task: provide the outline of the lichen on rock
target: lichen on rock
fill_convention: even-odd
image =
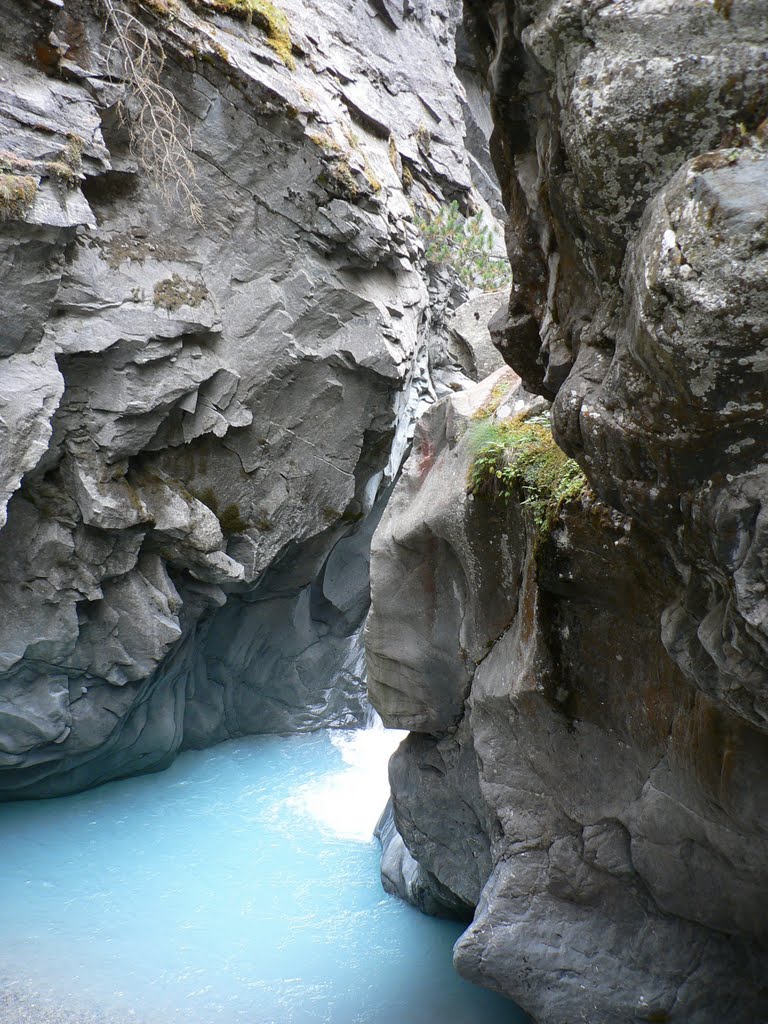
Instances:
[[[192,0],[202,7],[255,24],[265,35],[270,46],[288,68],[293,69],[295,65],[292,49],[289,21],[284,12],[270,0]]]

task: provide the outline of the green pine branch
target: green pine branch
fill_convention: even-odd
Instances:
[[[467,287],[478,287],[485,291],[495,290],[511,284],[512,276],[507,259],[492,253],[493,235],[490,227],[483,222],[481,213],[465,218],[460,212],[458,203],[454,200],[426,218],[417,217],[416,222],[422,233],[425,245],[425,257],[429,263],[449,267]]]

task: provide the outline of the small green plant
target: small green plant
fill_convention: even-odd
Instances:
[[[546,535],[555,523],[564,504],[577,498],[587,490],[588,482],[580,467],[562,451],[553,439],[548,420],[543,417],[533,417],[526,420],[515,417],[500,422],[489,419],[479,422],[472,430],[471,440],[474,455],[469,474],[469,492],[476,496],[507,502],[516,496],[522,496],[522,505],[530,509],[535,523],[542,535]]]
[[[483,221],[481,212],[467,218],[461,214],[458,203],[454,200],[426,218],[416,217],[416,223],[422,233],[425,244],[425,255],[429,263],[448,266],[467,287],[478,287],[485,291],[495,290],[511,283],[511,272],[506,258],[492,254],[493,238],[491,230]]]
[[[28,175],[18,175],[0,171],[0,221],[21,219],[32,204],[36,194],[38,183],[36,178]]]

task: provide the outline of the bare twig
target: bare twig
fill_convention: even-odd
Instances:
[[[147,171],[163,199],[170,204],[175,200],[184,205],[195,222],[202,223],[202,211],[196,179],[195,167],[190,157],[192,146],[191,133],[179,104],[172,92],[160,82],[165,60],[165,52],[160,44],[153,47],[146,27],[133,15],[110,0],[100,0],[107,23],[114,33],[107,55],[108,60],[118,57],[127,86],[127,98],[121,102],[121,115],[128,127],[131,149],[139,164]]]

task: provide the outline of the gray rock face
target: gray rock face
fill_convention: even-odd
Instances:
[[[468,463],[447,462],[436,471],[434,434],[441,444],[455,445],[466,428],[471,407],[481,405],[474,390],[440,403],[431,415],[428,435],[417,428],[414,448],[372,546],[372,613],[365,631],[370,697],[387,725],[427,733],[446,731],[461,718],[475,667],[510,620],[517,599],[514,587],[518,568],[506,547],[498,551],[494,535],[488,545],[482,526],[485,509],[477,508],[478,524],[471,552],[464,554],[457,539],[466,532],[464,506],[456,504],[456,495],[465,492]],[[488,397],[501,371],[478,386],[482,397]],[[507,567],[509,576],[489,574],[486,566],[500,563]]]
[[[491,323],[495,343],[530,391],[552,400],[553,436],[584,468],[594,496],[566,507],[551,535],[539,536],[524,505],[478,507],[465,493],[473,446],[463,432],[472,399],[466,395],[432,411],[374,542],[373,608],[369,622],[371,694],[386,721],[418,731],[396,754],[391,767],[394,820],[417,872],[477,907],[473,923],[455,949],[455,963],[468,978],[506,993],[546,1024],[621,1024],[634,1020],[753,1024],[768,1017],[764,984],[768,879],[765,840],[768,669],[764,508],[766,483],[768,159],[768,11],[764,4],[511,0],[501,3],[466,0],[467,28],[493,97],[494,157],[510,219],[507,240],[515,277],[509,308]]]
[[[768,1008],[761,980],[768,965],[764,952],[768,847],[762,823],[766,809],[768,744],[747,722],[699,691],[668,655],[661,642],[659,620],[679,581],[660,543],[630,519],[588,496],[566,505],[552,533],[540,534],[527,507],[468,496],[466,483],[474,455],[473,417],[507,370],[438,405],[420,421],[412,453],[374,538],[372,554],[372,607],[367,626],[369,693],[386,724],[414,730],[391,760],[390,775],[395,833],[382,823],[384,885],[430,913],[477,911],[455,951],[456,966],[469,979],[507,994],[543,1023],[566,1024],[581,1017],[595,1024],[661,1019],[702,1024],[761,1021]],[[512,396],[505,408],[532,407],[536,399]]]
[[[760,481],[765,474],[768,310],[766,303],[768,207],[768,154],[765,149],[768,78],[768,12],[762,2],[738,4],[507,4],[506,13],[470,2],[470,30],[488,60],[490,35],[499,48],[490,73],[497,113],[497,161],[515,228],[511,252],[517,280],[505,324],[497,323],[497,338],[508,360],[535,389],[554,399],[553,422],[558,441],[581,462],[602,498],[668,538],[687,588],[665,614],[666,647],[703,690],[764,730],[767,724],[768,660],[760,595],[768,580],[747,553],[760,548]],[[526,75],[515,101],[505,99]]]
[[[181,169],[202,210],[196,222],[182,204],[164,203],[157,159],[143,167],[129,144],[129,128],[142,118],[139,92],[105,5],[4,2],[0,89],[0,194],[23,196],[0,208],[0,272],[3,276],[0,351],[0,505],[5,526],[0,535],[0,796],[23,797],[62,793],[127,773],[162,767],[182,745],[198,746],[243,733],[349,724],[363,717],[359,628],[367,606],[367,544],[418,411],[469,378],[449,344],[451,308],[468,296],[427,265],[413,211],[431,195],[439,202],[455,197],[469,209],[485,201],[473,190],[453,39],[459,13],[455,0],[438,0],[401,13],[396,5],[284,3],[291,46],[272,24],[235,20],[202,3],[139,3],[117,8],[119,24],[134,16],[132,40],[145,41],[180,107],[175,132],[190,135],[192,171]]]
[[[472,381],[481,381],[506,364],[493,344],[488,325],[499,310],[506,295],[493,291],[475,297],[456,309],[450,321],[449,353]]]

